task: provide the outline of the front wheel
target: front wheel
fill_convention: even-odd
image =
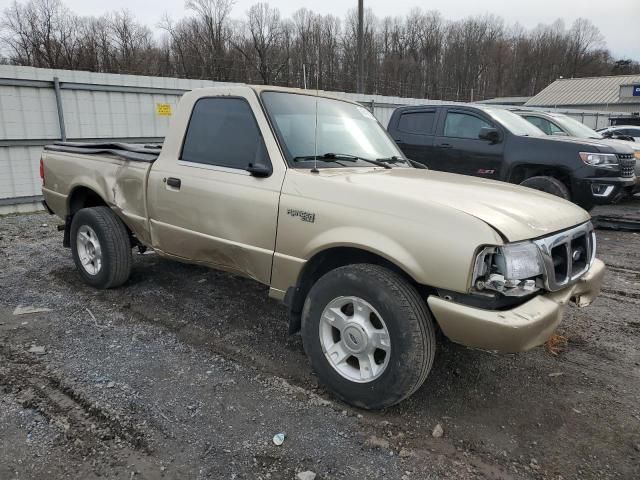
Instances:
[[[527,187],[548,193],[562,198],[570,201],[570,192],[566,185],[561,181],[553,177],[547,176],[534,176],[526,179],[519,184],[522,186]]]
[[[97,288],[104,289],[120,286],[129,278],[132,265],[131,245],[128,233],[122,221],[107,207],[82,208],[73,217],[70,232],[72,255],[77,268],[86,283]]]
[[[338,268],[327,273],[313,285],[305,302],[302,317],[302,332],[304,348],[318,377],[337,397],[354,406],[369,409],[380,409],[396,404],[414,393],[423,383],[431,368],[435,352],[435,333],[433,320],[424,301],[415,288],[399,274],[377,265],[358,264]]]

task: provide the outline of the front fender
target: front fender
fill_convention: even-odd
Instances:
[[[387,234],[358,226],[349,226],[345,225],[333,228],[311,238],[305,249],[305,259],[308,260],[324,250],[340,247],[349,247],[369,252],[384,258],[401,269],[415,280],[425,279],[427,275],[423,267],[423,263],[416,256],[416,252],[410,252],[406,246]]]
[[[424,221],[414,221],[399,215],[378,213],[374,215],[345,206],[338,210],[334,206],[323,211],[322,206],[318,205],[315,223],[307,224],[282,212],[279,218],[277,244],[274,256],[271,287],[276,291],[283,292],[295,285],[306,262],[320,252],[338,247],[350,247],[375,254],[395,265],[420,284],[460,292],[467,292],[473,262],[478,248],[483,245],[498,245],[503,243],[498,232],[482,221],[469,215],[449,209],[436,209],[425,213]]]

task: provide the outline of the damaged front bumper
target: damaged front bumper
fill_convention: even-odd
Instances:
[[[504,352],[516,352],[528,350],[545,342],[553,333],[561,321],[565,308],[570,301],[581,307],[589,305],[599,293],[604,278],[605,268],[603,261],[595,259],[590,269],[575,284],[562,290],[538,296],[511,310],[498,311],[486,310],[452,302],[436,296],[430,296],[427,301],[430,308],[444,334],[454,342],[471,347]]]

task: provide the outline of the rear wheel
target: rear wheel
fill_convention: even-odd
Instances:
[[[126,282],[130,275],[132,264],[131,244],[127,230],[121,220],[107,207],[82,208],[73,217],[70,234],[72,254],[76,266],[85,282],[94,287],[103,289],[117,287]]]
[[[398,403],[412,394],[422,385],[431,368],[435,352],[435,333],[433,321],[424,301],[414,287],[397,273],[376,265],[359,264],[337,268],[324,275],[311,289],[304,305],[302,317],[302,332],[304,348],[320,380],[340,399],[355,406],[370,409],[379,409]]]
[[[570,193],[568,187],[561,181],[553,177],[547,176],[535,176],[524,180],[520,185],[545,192],[562,198],[570,201]]]

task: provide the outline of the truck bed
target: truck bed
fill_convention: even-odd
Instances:
[[[110,154],[118,157],[124,160],[147,162],[151,163],[155,161],[159,155],[161,150],[161,144],[151,144],[145,145],[122,143],[99,143],[77,142],[55,142],[44,147],[45,150],[52,151],[70,153],[75,153],[85,155],[101,155]]]
[[[161,145],[141,145],[121,143],[101,143],[57,142],[44,147],[42,156],[44,177],[43,193],[49,208],[62,218],[66,218],[72,207],[73,199],[88,189],[96,194],[117,213],[142,242],[148,244],[150,240],[147,217],[146,193],[148,173],[161,151]]]

